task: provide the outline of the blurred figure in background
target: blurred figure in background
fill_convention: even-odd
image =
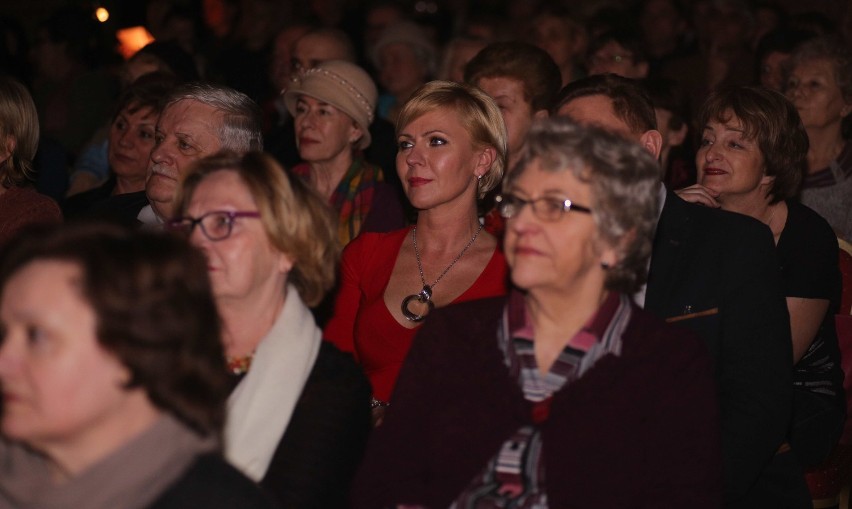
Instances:
[[[378,82],[383,92],[378,99],[378,115],[395,124],[399,112],[414,90],[431,79],[435,74],[437,66],[437,50],[434,43],[428,36],[424,29],[412,22],[401,22],[387,27],[373,49],[372,59],[378,73]]]
[[[580,65],[587,48],[588,40],[585,30],[567,11],[560,9],[544,9],[533,19],[530,37],[530,42],[544,50],[549,54],[560,70],[563,86],[583,76]]]
[[[114,102],[119,90],[118,83],[104,66],[117,62],[118,57],[113,50],[114,44],[104,33],[103,29],[86,8],[66,7],[53,13],[39,25],[31,52],[35,73],[33,87],[33,97],[38,110],[43,136],[55,139],[62,145],[72,160],[97,129],[110,118]]]
[[[20,82],[8,77],[0,77],[0,252],[19,230],[28,224],[61,221],[60,207],[50,198],[38,193],[34,187],[35,179],[33,161],[39,141],[39,119],[32,98],[27,90]]]
[[[660,164],[663,171],[663,181],[668,190],[676,190],[694,184],[696,180],[695,160],[694,151],[689,135],[690,129],[690,118],[688,114],[686,102],[682,89],[675,80],[664,78],[648,78],[643,84],[654,106],[657,124],[657,128],[661,135]]]
[[[549,109],[561,86],[561,75],[559,69],[547,52],[531,44],[520,42],[498,42],[490,45],[480,52],[465,68],[465,81],[480,88],[494,100],[500,109],[507,130],[508,146],[507,171],[511,171],[522,156],[528,132],[534,120],[548,117]],[[486,231],[501,239],[504,229],[504,220],[493,206],[496,191],[483,198],[482,205]]]
[[[444,47],[443,54],[437,75],[437,79],[459,82],[463,82],[465,67],[480,51],[488,45],[488,41],[483,39],[466,36],[459,36],[450,40]]]
[[[155,144],[155,129],[164,101],[179,83],[171,73],[153,72],[142,76],[125,90],[119,99],[116,112],[110,125],[106,142],[107,161],[110,173],[106,182],[97,188],[70,196],[63,205],[63,211],[67,219],[82,216],[93,216],[105,219],[116,219],[109,216],[116,210],[112,207],[105,213],[98,213],[98,206],[109,197],[122,196],[121,200],[129,209],[137,209],[148,203],[145,194],[145,184],[151,151]],[[114,200],[113,205],[118,206],[118,201]]]
[[[589,45],[587,61],[588,75],[612,73],[628,78],[637,79],[643,79],[649,75],[649,64],[644,52],[639,34],[624,30],[613,30],[604,33],[592,39]]]
[[[791,56],[790,71],[785,93],[796,107],[808,135],[807,173],[802,186],[801,201],[816,211],[826,219],[839,237],[848,242],[852,242],[852,143],[848,142],[852,134],[852,52],[843,40],[836,36],[818,38],[802,44]]]

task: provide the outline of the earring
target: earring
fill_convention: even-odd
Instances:
[[[483,176],[481,175],[477,175],[477,180],[480,181],[481,181],[481,180]]]
[[[602,269],[607,270],[611,267],[610,266],[608,263],[602,261],[601,264],[600,263]]]

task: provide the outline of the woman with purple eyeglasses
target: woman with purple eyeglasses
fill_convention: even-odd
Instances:
[[[206,256],[213,292],[222,322],[224,347],[234,386],[228,402],[228,416],[224,434],[226,459],[267,490],[282,507],[335,507],[343,505],[349,482],[360,459],[370,426],[370,385],[352,358],[324,340],[308,307],[317,305],[334,282],[339,251],[335,223],[328,205],[299,179],[290,176],[269,156],[254,152],[241,157],[227,152],[199,160],[182,184],[174,204],[180,216],[169,223],[172,228],[183,232]]]

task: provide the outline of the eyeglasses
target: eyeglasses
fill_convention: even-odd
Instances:
[[[526,200],[512,194],[505,194],[496,196],[497,207],[498,211],[503,218],[509,219],[519,214],[525,205],[530,205],[536,217],[543,221],[552,222],[559,221],[565,212],[574,211],[587,214],[591,214],[592,210],[586,207],[574,204],[571,200],[552,197],[541,197],[534,200]]]
[[[611,55],[605,54],[595,54],[590,57],[590,63],[597,65],[612,64],[618,64],[625,61],[633,61],[633,55],[629,54],[620,55],[618,54]]]
[[[236,218],[260,218],[260,213],[256,211],[211,211],[197,218],[187,216],[168,222],[168,228],[174,231],[180,232],[189,237],[196,225],[200,225],[202,233],[211,241],[217,241],[225,239],[231,235],[234,222]]]

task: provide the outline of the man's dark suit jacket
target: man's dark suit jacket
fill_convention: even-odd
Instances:
[[[727,506],[736,507],[748,500],[762,500],[768,508],[775,493],[765,493],[768,484],[760,475],[772,464],[783,460],[776,453],[785,439],[791,410],[792,378],[792,350],[788,314],[781,286],[780,275],[770,230],[764,225],[746,216],[708,208],[686,202],[672,193],[668,192],[655,237],[645,303],[645,309],[697,332],[705,341],[715,361],[721,411],[725,495]]]

